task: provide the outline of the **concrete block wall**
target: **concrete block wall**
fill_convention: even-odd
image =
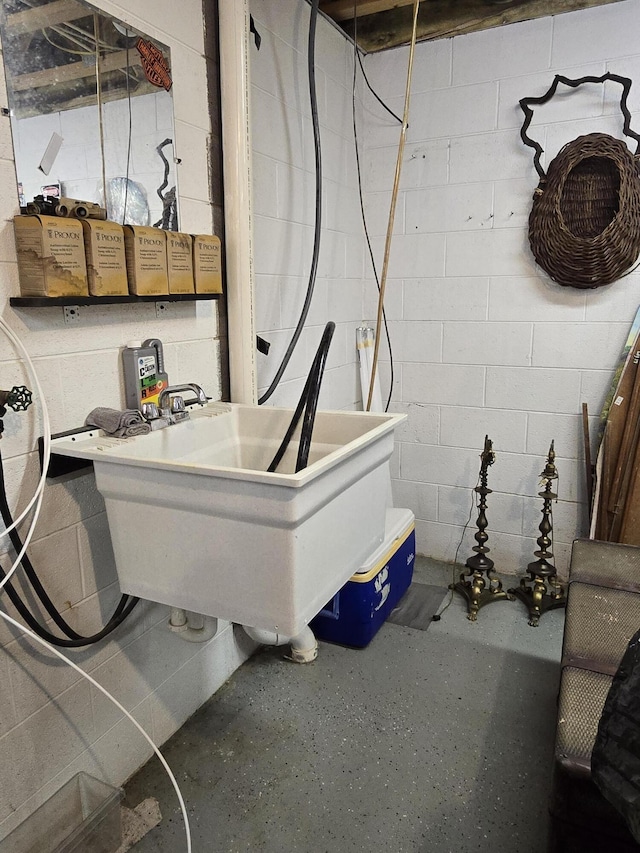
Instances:
[[[640,51],[629,34],[640,28],[640,0],[626,1],[416,46],[410,118],[387,288],[387,309],[395,356],[394,410],[408,413],[409,421],[399,436],[394,462],[395,503],[412,507],[417,517],[417,552],[452,561],[469,517],[472,521],[457,557],[463,562],[471,552],[475,518],[470,505],[485,434],[492,438],[497,457],[489,478],[489,544],[498,572],[520,573],[533,558],[540,519],[539,478],[551,440],[555,439],[559,480],[554,516],[556,566],[566,575],[571,541],[587,531],[580,404],[587,402],[593,431],[619,354],[640,301],[640,274],[634,273],[609,286],[587,291],[558,286],[535,264],[528,245],[527,222],[537,178],[530,149],[521,144],[519,98],[545,93],[557,72],[572,78],[614,72],[634,79],[629,103],[635,131],[640,130]],[[609,83],[561,89],[558,96],[535,112],[530,133],[544,146],[546,165],[563,144],[586,132],[602,131],[621,137],[620,86]],[[366,203],[377,256],[381,259],[397,150],[398,129],[387,115],[367,114]],[[403,108],[408,48],[366,56],[365,66],[373,86],[397,113]],[[369,274],[365,292],[365,319],[374,319],[376,292]]]
[[[272,344],[269,356],[258,354],[258,383],[261,394],[268,387],[288,345],[304,301],[312,255],[315,199],[314,150],[307,74],[308,4],[297,0],[256,0],[250,6],[261,40],[260,50],[251,45],[251,116],[253,159],[254,260],[257,332]],[[284,377],[268,404],[292,406],[297,402],[326,322],[332,319],[336,324],[320,400],[322,408],[349,409],[359,406],[360,394],[354,331],[361,321],[364,252],[353,143],[352,98],[353,47],[339,31],[320,15],[317,24],[316,49],[316,78],[323,164],[323,229],[316,287],[306,325]],[[364,133],[360,86],[356,90],[357,115]]]
[[[196,381],[215,399],[220,398],[220,370],[217,302],[175,303],[158,319],[154,304],[81,308],[79,323],[65,326],[61,307],[36,310],[11,308],[8,299],[19,292],[11,219],[19,208],[9,119],[0,121],[0,308],[3,318],[22,340],[36,365],[56,432],[79,426],[95,405],[124,406],[119,353],[128,340],[158,337],[164,342],[168,374],[173,382]],[[113,784],[120,784],[143,763],[151,753],[140,735],[99,693],[24,637],[0,622],[0,839],[81,768]],[[162,744],[228,677],[252,650],[223,622],[219,636],[202,646],[186,643],[166,630],[167,608],[142,602],[123,626],[97,647],[69,653],[127,706],[157,742]],[[30,552],[48,590],[68,621],[81,633],[95,633],[110,616],[120,595],[103,503],[91,474],[46,486],[42,511]],[[171,47],[176,150],[182,160],[178,174],[181,223],[188,232],[207,233],[213,224],[207,149],[210,132],[206,86],[206,57],[200,0],[186,0],[177,15],[170,0],[135,0],[130,4],[100,0],[99,7]],[[26,413],[7,413],[2,447],[10,507],[20,510],[32,496],[39,474],[36,440],[42,430],[38,398]],[[32,383],[15,350],[0,333],[1,388]],[[2,552],[0,561],[6,569],[12,557]],[[15,615],[4,594],[0,593],[3,607]],[[7,104],[2,80],[0,102]]]

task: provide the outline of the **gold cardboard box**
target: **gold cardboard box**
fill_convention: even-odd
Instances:
[[[124,234],[123,228],[120,224],[106,220],[84,219],[82,223],[84,234],[84,242],[86,255],[89,293],[94,296],[129,295],[128,286]]]
[[[166,239],[164,231],[152,227],[124,225],[125,247],[129,292],[136,295],[157,295],[168,294],[168,281]]]
[[[214,235],[194,235],[193,240],[193,260],[195,287],[196,293],[216,293],[220,294],[223,292],[222,283],[221,249],[220,238]]]
[[[19,215],[14,217],[14,224],[21,295],[26,296],[85,296],[89,294],[82,225],[79,220],[40,215]]]
[[[193,249],[192,245],[193,241],[191,235],[185,233],[166,231],[169,293],[194,293]]]

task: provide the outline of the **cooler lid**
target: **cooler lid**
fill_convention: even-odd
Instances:
[[[355,574],[359,575],[368,573],[384,560],[387,554],[394,549],[394,543],[404,539],[414,524],[415,519],[412,511],[404,508],[389,508],[386,511],[385,532],[384,540]]]

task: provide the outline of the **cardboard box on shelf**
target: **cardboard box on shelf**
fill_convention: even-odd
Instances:
[[[169,292],[177,294],[184,293],[194,293],[195,288],[194,283],[192,236],[186,233],[166,231]]]
[[[19,215],[14,217],[14,225],[21,295],[29,297],[87,296],[89,293],[82,224],[79,220],[40,215]]]
[[[194,235],[193,240],[193,260],[195,287],[196,293],[222,293],[221,243],[220,238],[214,235]]]
[[[124,230],[120,224],[106,220],[84,219],[82,223],[86,255],[89,293],[94,296],[102,296],[129,295],[125,251]]]
[[[165,232],[157,228],[142,226],[124,225],[125,250],[129,288],[129,292],[136,295],[156,295],[169,294],[168,281],[166,239]]]

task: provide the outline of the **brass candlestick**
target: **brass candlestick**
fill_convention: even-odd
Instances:
[[[542,520],[539,526],[540,535],[536,541],[540,549],[533,553],[539,558],[528,565],[527,571],[531,578],[522,578],[518,587],[509,590],[510,593],[519,599],[527,606],[529,613],[529,626],[538,627],[540,617],[548,610],[566,606],[564,586],[558,581],[556,569],[551,561],[553,557],[552,549],[552,501],[557,499],[557,494],[552,491],[552,481],[558,478],[555,462],[554,442],[552,440],[545,467],[541,475],[541,482],[545,483],[544,490],[538,493],[543,500]]]
[[[465,564],[468,570],[460,575],[460,581],[450,588],[463,595],[467,599],[468,613],[467,619],[476,622],[478,610],[486,604],[500,600],[513,600],[513,596],[502,589],[502,584],[498,576],[493,576],[494,561],[487,556],[490,550],[486,545],[488,538],[486,531],[488,524],[486,513],[486,497],[493,491],[487,487],[488,469],[495,461],[495,454],[492,449],[492,443],[486,435],[484,447],[481,457],[479,484],[474,490],[480,497],[478,505],[479,512],[476,524],[478,529],[474,537],[477,543],[472,550],[476,553],[468,558]]]

